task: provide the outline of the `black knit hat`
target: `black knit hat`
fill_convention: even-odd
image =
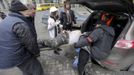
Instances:
[[[12,0],[10,9],[8,10],[13,11],[23,11],[28,9],[25,5],[18,0]]]

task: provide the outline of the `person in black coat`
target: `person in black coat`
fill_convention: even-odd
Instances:
[[[110,53],[111,51],[111,49],[115,35],[115,32],[113,27],[111,26],[110,25],[114,16],[108,13],[104,12],[103,14],[102,12],[101,19],[101,20],[96,23],[96,25],[95,29],[91,32],[87,32],[85,33],[81,36],[80,37],[78,42],[74,44],[74,47],[77,48],[81,48],[80,52],[79,53],[78,65],[78,69],[79,75],[88,75],[90,74],[91,62],[91,58],[98,61],[105,59]]]
[[[77,24],[76,23],[75,15],[73,10],[71,10],[71,6],[70,2],[66,1],[64,3],[64,12],[63,10],[60,14],[60,19],[62,26],[63,24],[63,28],[64,30],[68,30],[72,31],[72,28],[73,24]]]

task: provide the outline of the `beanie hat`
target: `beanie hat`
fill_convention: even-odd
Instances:
[[[11,2],[11,6],[9,10],[12,11],[21,11],[28,10],[28,8],[22,3],[18,0],[14,0]]]

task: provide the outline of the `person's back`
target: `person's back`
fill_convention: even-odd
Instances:
[[[111,50],[111,48],[115,34],[114,29],[111,27],[105,25],[101,25],[101,26],[95,29],[95,30],[88,36],[92,38],[93,42],[91,48],[91,53],[93,56],[95,58],[99,60],[106,58],[109,54]]]
[[[37,56],[38,58],[40,52],[38,46],[37,41],[37,37],[35,29],[33,23],[26,17],[30,17],[31,15],[32,9],[29,9],[29,7],[21,2],[17,0],[13,0],[11,3],[10,12],[6,18],[0,23],[0,69],[6,69],[10,68],[17,67],[22,71],[23,75],[44,75],[44,73],[40,63],[37,59]]]
[[[26,51],[25,52],[24,46],[23,48],[19,39],[17,37],[13,32],[12,28],[14,24],[18,22],[23,22],[23,23],[25,22],[20,19],[16,17],[8,16],[0,23],[0,68],[7,68],[15,66],[21,64],[23,61],[24,60],[30,57],[29,53]]]
[[[92,59],[99,61],[97,60],[102,60],[104,59],[110,54],[112,45],[114,39],[115,33],[114,29],[110,26],[111,21],[112,23],[113,16],[111,14],[107,13],[102,13],[101,18],[101,20],[96,23],[96,28],[91,32],[89,33],[91,34],[83,35],[81,36],[78,42],[73,45],[77,48],[81,48],[80,52],[79,53],[79,57],[78,70],[80,75],[83,75],[84,74],[84,70],[85,66],[87,63],[91,63],[91,58],[94,58]]]

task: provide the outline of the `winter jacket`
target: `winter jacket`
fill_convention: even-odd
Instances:
[[[89,39],[90,37],[92,41],[91,45],[91,49],[90,53],[91,51],[91,56],[92,56],[97,59],[100,60],[105,58],[110,54],[112,45],[113,43],[114,38],[115,34],[114,29],[111,27],[109,27],[105,25],[101,25],[101,26],[95,29],[89,36]]]
[[[69,22],[68,23],[67,15],[65,11],[61,11],[60,15],[60,19],[62,26],[63,24],[63,29],[66,29],[64,30],[68,29],[68,26],[71,26],[72,28],[73,23],[76,24],[76,22],[75,15],[73,10],[70,10],[69,13],[71,17],[71,20],[73,21]]]
[[[58,33],[58,28],[55,20],[53,19],[55,18],[49,17],[48,22],[48,28],[49,34],[52,39],[56,37]]]
[[[39,55],[39,51],[37,43],[37,38],[36,33],[32,26],[33,26],[29,20],[25,17],[19,13],[12,13],[8,15],[0,24],[0,68],[9,68],[14,67],[21,64],[21,63],[25,62],[30,59],[30,58],[35,56],[35,57]]]

